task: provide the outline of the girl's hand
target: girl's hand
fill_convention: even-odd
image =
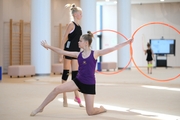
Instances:
[[[46,41],[47,40],[43,40],[42,42],[41,40],[41,45],[48,50],[48,45]]]

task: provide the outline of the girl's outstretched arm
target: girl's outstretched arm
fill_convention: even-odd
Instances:
[[[98,57],[109,53],[119,49],[123,47],[128,44],[132,43],[133,39],[132,37],[131,39],[130,39],[125,42],[119,44],[113,47],[108,48],[100,50],[95,51],[94,57],[97,58]]]
[[[64,50],[57,47],[54,47],[47,44],[46,40],[42,41],[41,40],[41,45],[48,50],[49,49],[59,54],[65,55],[68,56],[77,58],[79,54],[79,52],[69,52]]]

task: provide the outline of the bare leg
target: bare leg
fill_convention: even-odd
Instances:
[[[63,107],[68,107],[67,98],[66,92],[63,92]],[[62,83],[65,83],[67,81],[62,80]]]
[[[74,101],[78,103],[80,107],[84,107],[81,102],[78,91],[74,91],[75,97]]]
[[[147,62],[147,72],[149,75],[149,62]]]
[[[54,90],[49,93],[49,94],[42,103],[36,110],[32,111],[32,114],[31,112],[30,116],[34,116],[38,113],[43,111],[43,110],[50,102],[54,100],[57,95],[64,92],[71,92],[75,90],[78,90],[78,88],[74,82],[75,81],[69,81],[63,84],[59,85],[53,89]]]
[[[150,74],[152,74],[152,61],[149,62],[150,66]]]
[[[102,106],[98,107],[100,108],[94,107],[94,95],[86,94],[84,94],[85,101],[86,107],[86,111],[89,116],[98,114],[108,111]]]
[[[71,60],[67,59],[63,59],[63,63],[64,61],[63,65],[63,69],[66,70],[70,70],[70,68]],[[63,107],[68,107],[67,98],[67,96],[65,92],[63,92]],[[62,83],[65,83],[67,80],[69,75],[69,72],[65,78],[66,80],[63,80],[62,78]],[[66,77],[67,77],[67,78],[66,78]]]

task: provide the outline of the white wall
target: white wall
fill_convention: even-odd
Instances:
[[[155,21],[162,22],[169,24],[175,27],[179,30],[180,30],[180,7],[180,3],[166,3],[162,4],[150,4],[136,5],[132,5],[132,32],[134,31],[140,26],[146,23]],[[180,35],[172,29],[169,27],[162,25],[150,25],[146,27],[145,27],[138,31],[136,35],[135,36],[135,42],[133,43],[134,53],[134,58],[138,65],[139,66],[146,66],[146,62],[145,60],[146,58],[143,52],[142,51],[142,42],[146,43],[150,40],[148,39],[160,39],[163,35],[164,39],[176,39],[176,56],[172,55],[168,55],[167,62],[167,66],[178,67],[180,66],[180,46],[179,48],[180,42]]]
[[[160,39],[163,35],[164,39],[176,39],[176,56],[172,55],[168,55],[167,62],[167,66],[178,67],[180,67],[180,46],[179,48],[180,42],[180,35],[172,29],[166,26],[160,25],[150,25],[148,26],[143,28],[139,30],[135,36],[135,39],[133,45],[133,56],[136,63],[139,67],[146,67],[147,65],[146,61],[146,57],[144,54],[143,49],[146,49],[146,45],[150,38],[151,39]],[[180,30],[180,14],[179,16],[180,10],[180,3],[166,3],[162,4],[158,3],[160,4],[147,4],[139,5],[133,4],[131,13],[132,17],[131,21],[132,23],[132,34],[133,34],[135,30],[144,24],[151,22],[157,21],[160,22],[164,22],[173,26]],[[112,29],[117,30],[117,23],[116,18],[117,14],[116,5],[104,5],[103,8],[104,15],[103,18],[103,29]],[[103,46],[103,48],[107,47],[107,44],[110,48],[111,38],[113,39],[115,36],[112,35],[108,33],[108,34],[104,33]],[[116,60],[116,54],[110,54],[106,57],[104,57],[103,61],[110,61],[114,60],[114,57]],[[155,66],[155,61],[153,63]],[[134,66],[134,64],[131,65]]]
[[[103,31],[104,29],[117,30],[117,12],[115,12],[117,9],[117,7],[113,5],[105,5],[103,6],[102,21],[103,22],[102,27]],[[103,48],[102,46],[103,50],[105,48],[111,47],[117,45],[117,33],[109,31],[105,31],[103,32],[102,33],[102,40]],[[119,61],[117,60],[118,54],[117,56],[117,51],[115,51],[111,53],[103,56],[102,59],[103,62],[115,62]]]

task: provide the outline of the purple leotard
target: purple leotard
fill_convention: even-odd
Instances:
[[[79,66],[77,78],[80,82],[84,84],[91,85],[96,83],[95,78],[95,69],[97,60],[94,59],[94,51],[91,51],[91,53],[89,57],[85,58],[82,57],[82,51],[79,55],[78,58],[78,62]]]

